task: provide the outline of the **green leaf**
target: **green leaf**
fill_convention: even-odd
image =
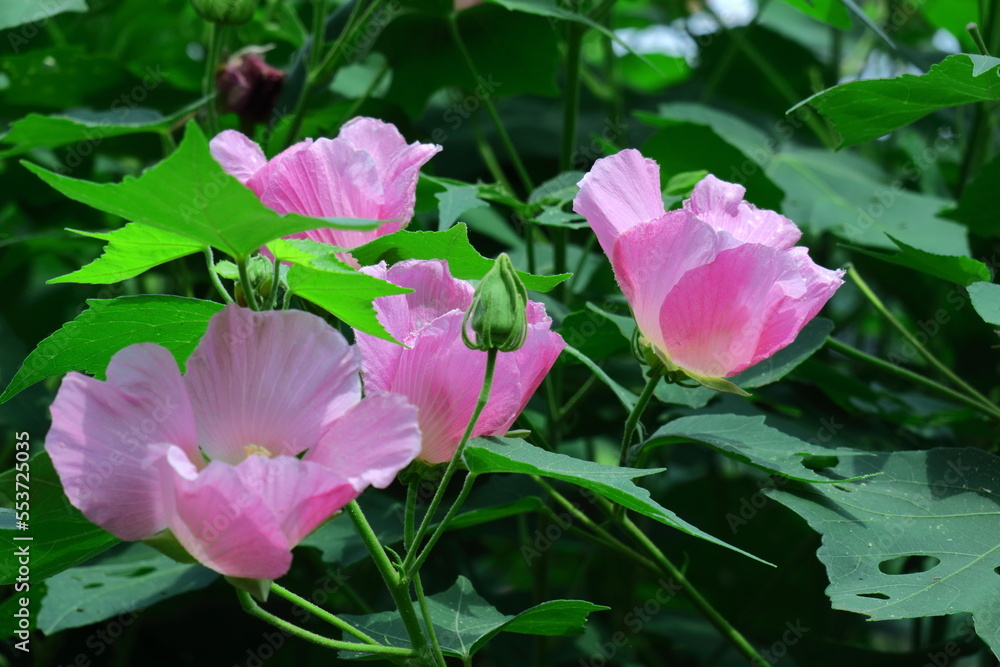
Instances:
[[[35,31],[44,30],[44,25],[56,15],[65,12],[88,12],[85,0],[48,0],[43,3],[32,0],[6,0],[0,7],[0,30],[32,23]],[[17,47],[17,38],[28,39],[37,33],[33,31],[29,37],[24,30],[12,32],[4,37],[11,47]]]
[[[427,597],[427,604],[434,629],[443,654],[468,660],[493,637],[501,632],[549,636],[561,636],[582,634],[588,615],[593,612],[607,610],[611,608],[577,600],[559,600],[542,603],[515,616],[503,615],[477,594],[469,580],[459,575],[455,584],[447,590]],[[411,647],[404,625],[398,612],[381,612],[364,616],[341,615],[343,619],[378,640],[390,645],[405,648]],[[359,654],[341,652],[341,658],[360,658]]]
[[[496,437],[483,437],[469,440],[464,457],[470,471],[477,474],[494,473],[513,473],[543,476],[571,483],[595,492],[620,505],[696,537],[733,550],[761,562],[766,562],[742,550],[732,546],[704,532],[683,520],[653,500],[648,490],[636,485],[632,479],[660,472],[664,469],[636,469],[605,465],[543,450],[519,439]]]
[[[138,107],[96,112],[87,110],[75,109],[56,115],[29,114],[11,124],[10,130],[0,137],[0,142],[15,145],[0,151],[0,158],[19,155],[37,148],[54,148],[74,143],[85,145],[90,149],[100,144],[103,140],[115,137],[143,133],[164,133],[179,120],[204,104],[204,100],[199,100],[165,117],[157,110]]]
[[[439,202],[439,230],[445,230],[453,226],[462,213],[471,209],[486,207],[488,203],[478,198],[478,190],[476,186],[464,184],[459,185],[444,183],[445,190],[435,195]]]
[[[853,244],[898,251],[898,247],[890,240],[889,235],[911,246],[930,252],[956,256],[971,255],[966,228],[937,216],[934,212],[949,204],[947,200],[906,190],[886,182],[885,174],[871,162],[845,151],[834,153],[823,150],[794,148],[783,150],[772,157],[766,167],[767,174],[787,193],[781,212],[801,226],[808,227],[816,234],[829,231]]]
[[[568,344],[564,349],[565,353],[579,360],[586,366],[607,386],[612,390],[625,409],[630,412],[634,408],[638,398],[636,395],[623,387],[609,376],[605,371],[592,360],[580,351]]]
[[[317,228],[373,229],[378,222],[347,219],[312,218],[292,213],[281,215],[263,205],[253,192],[226,173],[210,154],[207,141],[195,122],[188,124],[184,139],[171,155],[136,178],[128,177],[120,184],[99,184],[61,176],[29,163],[23,165],[65,196],[103,211],[166,231],[222,250],[235,257],[245,257],[267,242],[286,235]]]
[[[816,482],[843,482],[843,477],[832,478],[818,473],[805,465],[810,457],[856,456],[863,454],[855,450],[829,448],[799,439],[766,425],[764,416],[747,416],[731,414],[708,414],[682,417],[668,423],[657,430],[640,446],[645,449],[675,442],[692,440],[704,443],[729,457],[775,474],[801,481]]]
[[[141,543],[131,543],[120,552],[63,571],[47,580],[47,593],[43,599],[37,622],[38,629],[49,635],[64,629],[91,624],[116,616],[123,625],[131,623],[142,610],[164,599],[206,587],[220,575],[200,565],[179,563]]]
[[[817,553],[827,570],[831,585],[826,590],[834,608],[864,614],[875,620],[914,618],[967,612],[973,614],[977,633],[1000,658],[1000,577],[996,571],[1000,549],[1000,460],[987,452],[965,448],[949,448],[843,458],[833,471],[846,477],[874,474],[878,476],[850,484],[810,485],[799,490],[771,490],[766,493],[804,518],[824,539]],[[919,567],[907,573],[899,567],[904,558]]]
[[[956,206],[938,213],[943,217],[960,222],[967,226],[972,233],[984,237],[992,237],[1000,234],[1000,189],[996,185],[1000,180],[1000,156],[996,156],[979,171],[972,182],[964,188]]]
[[[118,543],[118,539],[90,522],[71,504],[65,494],[48,454],[43,452],[29,460],[30,515],[27,521],[29,528],[23,531],[0,531],[0,540],[6,554],[14,554],[19,548],[28,547],[30,555],[30,581],[32,585],[91,558]],[[7,506],[15,506],[16,474],[13,468],[0,474],[0,502]],[[0,565],[0,586],[16,583],[19,565],[16,558],[8,557]],[[30,541],[15,540],[14,537],[32,537]]]
[[[110,284],[136,276],[160,264],[203,250],[205,246],[186,237],[136,223],[130,223],[121,229],[106,233],[98,233],[75,230],[69,230],[81,235],[103,240],[107,242],[103,255],[77,271],[49,280],[48,284],[63,283]]]
[[[788,4],[794,7],[805,14],[838,28],[846,30],[852,29],[852,25],[849,14],[840,0],[783,0]]]
[[[82,106],[95,99],[105,104],[108,99],[118,99],[132,82],[139,83],[126,72],[124,63],[108,55],[90,55],[82,48],[43,48],[33,49],[12,56],[0,57],[0,73],[16,85],[0,86],[0,105],[50,108],[61,110],[74,106]],[[20,31],[12,31],[4,36],[18,38]]]
[[[28,356],[0,398],[0,402],[4,402],[29,386],[41,380],[70,371],[84,371],[101,379],[112,356],[121,349],[134,343],[149,342],[157,343],[170,350],[181,367],[205,331],[212,315],[223,308],[222,304],[184,297],[140,295],[106,300],[87,300],[89,308],[40,343]]]
[[[383,236],[350,251],[351,255],[362,265],[372,265],[384,260],[390,264],[407,259],[440,259],[448,262],[450,273],[456,278],[467,280],[477,280],[483,278],[495,262],[480,255],[470,243],[468,237],[468,229],[463,222],[443,231],[433,232],[413,232],[404,230]],[[519,276],[527,289],[540,292],[547,292],[570,277],[569,273],[552,276],[540,276],[518,271]]]
[[[901,252],[891,255],[870,251],[862,248],[852,247],[853,250],[889,263],[913,269],[949,282],[965,286],[977,281],[989,281],[991,277],[988,267],[983,263],[966,256],[952,256],[933,253],[910,246],[888,235],[890,239],[898,246]]]
[[[987,323],[1000,326],[1000,285],[987,282],[977,282],[968,286],[968,290],[973,306],[976,311]]]
[[[814,95],[795,106],[790,111],[808,104],[830,120],[841,137],[841,146],[858,144],[877,138],[911,123],[937,110],[975,102],[1000,100],[1000,58],[966,54],[957,54],[946,57],[943,61],[932,66],[926,74],[918,76],[905,74],[895,78],[854,81],[835,86]]]

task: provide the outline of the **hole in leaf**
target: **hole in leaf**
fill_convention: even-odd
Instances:
[[[999,575],[1000,575],[1000,566],[994,568],[994,572]]]
[[[152,573],[156,571],[156,567],[141,567],[125,575],[130,578],[135,578],[144,576]]]
[[[804,456],[801,462],[804,467],[817,472],[829,468],[835,467],[839,462],[839,458],[835,456]]]
[[[874,598],[872,599],[887,600],[891,598],[887,595],[882,593],[868,593],[866,594],[857,594],[859,597]]]
[[[940,559],[934,556],[922,555],[908,555],[885,560],[879,563],[879,569],[882,573],[890,575],[897,575],[927,572],[941,563]]]
[[[82,587],[85,589],[90,589],[99,588],[105,585],[101,582],[93,582],[91,583],[86,584]]]

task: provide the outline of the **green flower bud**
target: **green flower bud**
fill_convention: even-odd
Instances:
[[[526,310],[527,306],[527,296],[525,287],[513,267],[507,255],[502,253],[497,259],[493,267],[475,289],[471,306],[467,311],[463,323],[463,339],[467,347],[484,351],[493,349],[508,352],[518,349],[523,345],[527,335],[528,327]],[[469,328],[476,334],[475,342],[469,339]]]
[[[259,0],[191,0],[192,5],[198,14],[204,19],[211,22],[224,25],[240,25],[249,21],[253,15]]]

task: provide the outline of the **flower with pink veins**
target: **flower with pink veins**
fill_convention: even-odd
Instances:
[[[51,408],[53,423],[44,443],[70,501],[91,521],[123,540],[175,538],[190,556],[212,569],[235,578],[274,579],[288,572],[294,545],[371,485],[383,488],[420,452],[420,438],[415,409],[401,396],[377,395],[361,399],[360,359],[356,349],[319,317],[300,311],[254,312],[231,304],[212,317],[182,376],[170,351],[156,344],[133,344],[113,355],[103,382],[74,372],[66,375]]]
[[[843,271],[832,271],[814,264],[805,247],[794,246],[802,234],[793,222],[773,211],[761,210],[743,200],[745,188],[708,175],[697,184],[682,209],[666,212],[662,202],[658,165],[635,150],[627,150],[599,160],[579,184],[580,189],[572,208],[586,218],[611,263],[617,280],[632,309],[639,329],[668,370],[681,370],[698,381],[732,376],[789,345],[843,282]]]
[[[373,230],[365,231],[322,228],[291,235],[284,238],[305,238],[343,248],[353,248],[406,227],[414,213],[419,169],[440,150],[441,146],[435,144],[407,143],[394,125],[372,118],[358,117],[345,124],[335,139],[307,139],[292,146],[268,161],[260,147],[246,136],[234,130],[223,131],[209,142],[211,153],[226,171],[252,190],[266,206],[282,214],[295,213],[316,217],[338,217],[388,221]],[[346,252],[341,258],[355,264]]]
[[[409,294],[380,297],[374,301],[379,320],[391,334],[409,349],[355,330],[357,344],[361,351],[365,392],[391,392],[404,395],[417,407],[423,446],[418,458],[432,464],[449,461],[455,453],[474,410],[484,380],[487,354],[465,346],[461,336],[463,318],[472,301],[473,289],[470,283],[451,277],[446,261],[406,260],[387,268],[385,263],[363,268],[362,272],[414,290]],[[529,330],[524,345],[516,351],[498,353],[490,397],[471,436],[502,435],[510,428],[565,346],[560,335],[550,330],[551,321],[541,304],[528,300],[527,311]]]

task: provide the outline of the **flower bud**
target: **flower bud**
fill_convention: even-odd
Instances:
[[[242,119],[252,123],[265,123],[269,121],[285,81],[286,76],[285,72],[269,66],[256,51],[245,51],[234,55],[224,66],[220,67],[216,75],[216,83],[221,107],[226,111],[238,113]]]
[[[224,25],[240,25],[247,22],[252,18],[257,5],[257,0],[191,0],[193,6],[197,13],[204,19],[211,22]]]
[[[526,309],[527,305],[527,296],[525,288],[506,254],[501,253],[492,268],[475,289],[472,302],[463,320],[463,339],[467,347],[484,351],[493,349],[508,352],[519,349],[524,343],[528,329]],[[471,341],[468,334],[470,328],[476,335],[475,342]]]

